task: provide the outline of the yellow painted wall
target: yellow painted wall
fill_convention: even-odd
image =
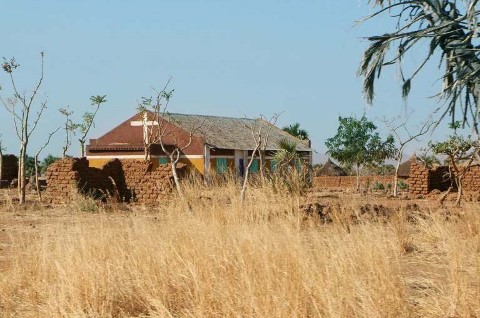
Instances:
[[[191,172],[197,172],[203,175],[204,173],[204,159],[202,158],[181,158],[179,161],[179,162],[184,163],[188,166]]]
[[[89,158],[89,167],[97,168],[101,168],[108,162],[113,159],[95,159]]]

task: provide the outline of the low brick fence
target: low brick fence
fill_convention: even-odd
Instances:
[[[161,165],[153,170],[151,163],[147,161],[114,159],[105,164],[101,169],[90,167],[87,159],[67,158],[58,161],[49,166],[46,174],[47,180],[46,199],[52,203],[67,203],[73,200],[79,193],[101,199],[109,197],[120,202],[136,202],[148,204],[157,203],[170,194],[173,188],[173,178],[170,165]],[[184,173],[185,165],[177,164],[180,175]]]
[[[440,166],[433,169],[429,169],[418,163],[412,163],[410,167],[410,175],[409,179],[410,189],[410,193],[415,194],[420,194],[424,195],[434,190],[446,191],[451,186],[456,187],[453,177],[448,166]],[[480,191],[480,165],[474,165],[469,168],[463,180],[463,187],[464,191],[473,191],[477,192]]]
[[[357,176],[319,176],[313,178],[313,187],[320,188],[341,188],[346,189],[351,188],[356,189]],[[394,180],[394,176],[376,175],[369,176],[360,176],[359,178],[360,188],[371,188],[377,183],[382,183],[386,188],[387,184],[393,184]]]
[[[12,181],[14,179],[18,178],[18,159],[15,155],[10,154],[4,155],[3,154],[2,167],[2,177],[0,181],[4,181],[0,183],[0,187],[8,187]]]

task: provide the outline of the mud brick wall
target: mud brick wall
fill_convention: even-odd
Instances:
[[[153,170],[150,162],[135,160],[124,160],[112,159],[100,169],[88,166],[88,159],[63,159],[56,162],[47,169],[47,187],[46,196],[51,203],[67,203],[73,200],[79,193],[101,199],[112,198],[117,201],[126,202],[136,202],[148,204],[156,203],[167,196],[172,192],[173,179],[170,165],[161,165]],[[185,165],[177,164],[178,170],[181,176],[185,171]]]
[[[2,178],[5,182],[5,184],[0,184],[0,186],[5,185],[9,185],[12,180],[18,178],[18,160],[16,156],[11,154],[6,154],[8,155],[3,155],[2,170]]]
[[[422,165],[415,162],[412,162],[410,166],[410,171],[408,180],[409,186],[409,192],[416,195],[423,194],[427,194],[429,191],[429,170]]]
[[[88,168],[88,162],[84,159],[74,159],[66,158],[55,162],[49,166],[46,173],[47,185],[45,196],[48,201],[52,203],[67,203],[74,199],[79,191],[78,187],[81,173]]]
[[[170,165],[160,165],[155,169],[151,169],[151,162],[135,160],[112,160],[103,167],[103,171],[114,180],[121,200],[126,202],[135,201],[149,204],[158,202],[170,194],[173,188],[173,178]],[[184,173],[185,165],[181,164],[176,164],[180,174]]]
[[[472,165],[464,176],[463,185],[465,191],[472,191],[479,192],[480,190],[480,165]]]
[[[356,188],[356,183],[357,181],[356,176],[321,176],[313,178],[313,187],[320,188],[341,188],[345,189],[352,188]],[[394,176],[376,175],[369,176],[360,176],[360,188],[372,188],[376,183],[380,183],[386,186],[388,183],[393,184],[394,180]]]
[[[446,191],[451,186],[453,186],[455,191],[456,186],[448,166],[440,166],[433,169],[426,169],[423,165],[416,163],[412,163],[410,170],[410,174],[409,181],[411,194],[428,194],[430,191],[435,190]],[[478,192],[480,189],[480,165],[473,165],[468,170],[464,178],[463,185],[465,191],[474,191]]]

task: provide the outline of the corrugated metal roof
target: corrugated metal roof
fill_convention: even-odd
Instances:
[[[226,149],[252,150],[256,147],[252,134],[252,130],[248,127],[254,127],[256,132],[261,126],[262,132],[266,132],[269,128],[269,137],[266,150],[278,150],[280,141],[284,139],[296,144],[297,151],[313,151],[308,145],[309,140],[301,140],[262,119],[235,118],[215,116],[168,113],[163,117],[167,120],[187,131],[191,131],[193,128],[198,127],[194,134],[204,138],[208,144],[215,148]]]

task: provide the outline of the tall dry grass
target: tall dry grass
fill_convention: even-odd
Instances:
[[[264,189],[249,189],[245,206],[240,205],[238,185],[231,182],[208,189],[198,182],[185,189],[193,207],[193,213],[173,200],[155,208],[139,208],[129,212],[108,212],[90,209],[91,205],[83,203],[69,207],[35,229],[11,235],[8,253],[4,255],[4,266],[0,267],[0,316],[7,317],[413,317],[480,317],[480,270],[479,247],[480,219],[477,207],[471,207],[460,216],[446,217],[445,213],[427,211],[416,218],[402,209],[389,220],[352,222],[349,217],[363,201],[347,200],[332,209],[334,223],[324,224],[313,218],[306,218],[299,208],[304,198]]]

